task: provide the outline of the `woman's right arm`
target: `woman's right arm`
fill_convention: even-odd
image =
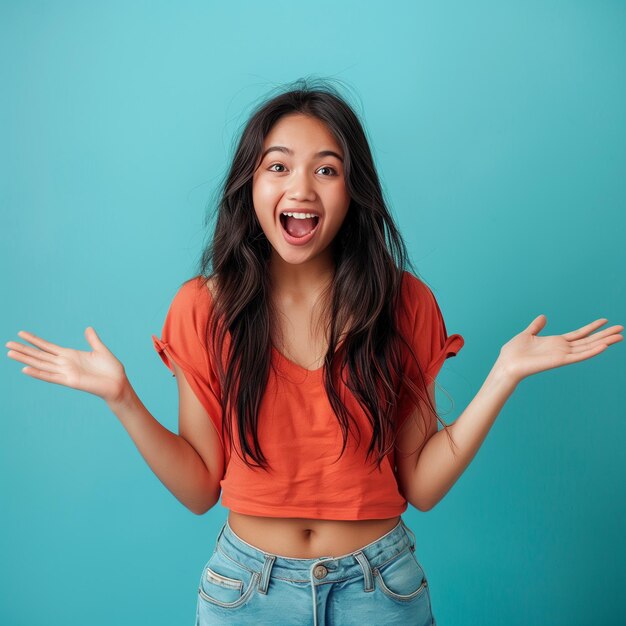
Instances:
[[[203,407],[195,396],[177,365],[174,365],[180,393],[179,426],[180,435],[171,432],[156,420],[142,403],[129,382],[122,363],[109,351],[91,326],[84,333],[93,350],[88,352],[62,347],[22,330],[18,334],[33,346],[29,346],[15,342],[7,342],[10,357],[27,365],[21,371],[33,378],[87,392],[102,398],[120,421],[133,440],[142,456],[160,480],[182,504],[196,514],[203,514],[218,502],[220,490],[220,482],[223,471],[223,454],[217,433]]]
[[[220,466],[220,453],[216,454],[205,462],[199,452],[189,440],[195,441],[200,432],[193,424],[199,424],[201,419],[208,425],[209,419],[190,387],[179,367],[172,361],[179,384],[180,396],[179,427],[181,434],[176,434],[167,429],[153,417],[137,395],[127,379],[118,398],[107,402],[108,406],[118,418],[134,442],[137,448],[154,473],[170,492],[185,506],[193,512],[200,515],[208,511],[218,502],[220,493],[220,480],[211,476],[221,477]],[[210,436],[205,440],[214,451],[219,445],[219,440],[215,433],[212,441]],[[198,414],[197,408],[190,408],[190,402],[182,401],[185,396],[196,401],[202,414]],[[185,428],[188,434],[186,439],[182,434]]]

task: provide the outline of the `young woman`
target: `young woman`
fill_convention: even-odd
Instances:
[[[35,347],[9,341],[9,356],[28,365],[22,371],[32,377],[86,391],[103,398],[127,430],[148,464],[170,491],[195,514],[204,514],[221,499],[230,512],[200,579],[196,617],[197,626],[212,624],[420,624],[435,624],[426,575],[417,558],[415,537],[400,517],[409,503],[426,512],[442,499],[473,458],[505,402],[523,378],[542,371],[591,358],[622,339],[623,325],[599,330],[608,320],[602,318],[563,335],[539,337],[547,321],[543,314],[505,344],[478,394],[454,423],[438,432],[433,383],[446,358],[456,354],[465,342],[460,334],[449,335],[434,295],[409,264],[403,241],[385,204],[366,135],[354,111],[332,87],[303,85],[272,97],[255,110],[243,130],[222,190],[213,240],[203,256],[200,273],[179,287],[167,314],[160,339],[153,335],[154,347],[176,377],[180,399],[178,436],[158,423],[135,394],[122,365],[89,327],[85,332],[91,353],[64,348],[23,331],[17,334]]]

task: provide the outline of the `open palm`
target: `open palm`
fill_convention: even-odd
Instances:
[[[602,352],[610,345],[623,340],[623,336],[619,334],[625,327],[619,325],[610,327],[594,334],[591,333],[609,321],[603,318],[590,323],[576,330],[561,335],[545,336],[536,335],[545,327],[547,319],[542,313],[526,329],[514,337],[501,348],[499,360],[509,374],[519,381],[526,377],[539,372],[588,359]]]
[[[5,344],[9,349],[8,356],[27,365],[22,371],[29,376],[53,383],[88,392],[106,400],[115,399],[120,392],[125,378],[124,366],[108,349],[101,341],[92,327],[85,329],[85,335],[93,350],[89,352],[77,350],[56,345],[25,331],[20,331],[18,335],[36,347],[10,341]]]

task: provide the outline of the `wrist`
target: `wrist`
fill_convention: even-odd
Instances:
[[[506,361],[502,361],[499,357],[494,364],[489,374],[489,378],[495,381],[502,386],[509,387],[513,390],[521,381],[521,379],[510,366]]]
[[[115,413],[117,408],[118,409],[130,406],[134,398],[134,391],[126,375],[123,380],[118,384],[116,391],[109,397],[103,398],[107,404]]]

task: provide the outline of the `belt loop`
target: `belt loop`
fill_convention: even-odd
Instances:
[[[276,559],[276,555],[268,554],[266,553],[259,582],[258,589],[259,592],[265,595],[267,594],[271,572],[274,563]]]
[[[354,552],[354,556],[362,567],[364,575],[364,591],[369,592],[374,591],[374,583],[371,565],[369,561],[365,555],[362,551]]]

